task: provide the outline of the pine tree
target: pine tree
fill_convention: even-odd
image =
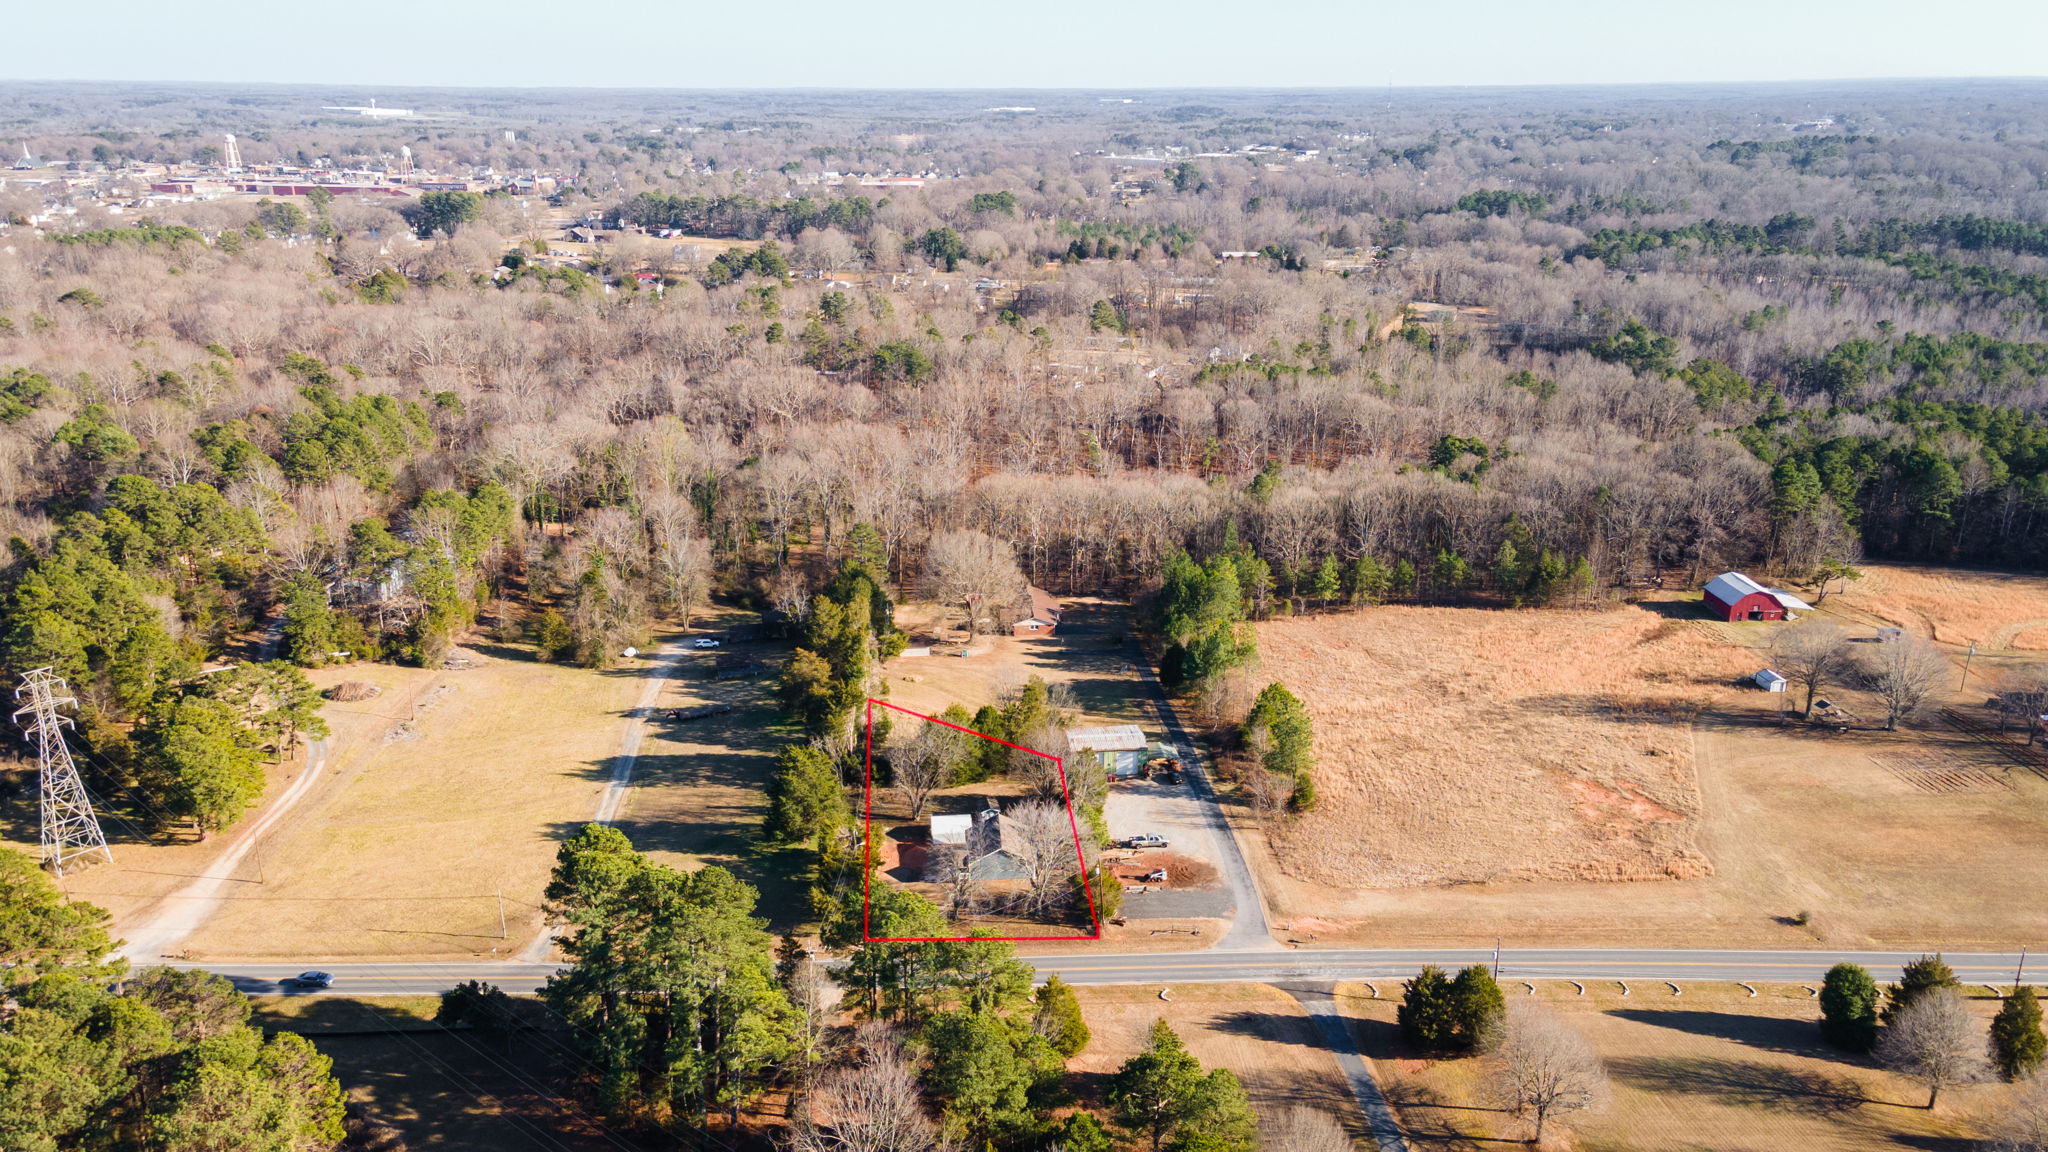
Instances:
[[[1077,1111],[1071,1115],[1059,1130],[1058,1146],[1066,1152],[1112,1152],[1115,1146],[1115,1140],[1094,1115],[1086,1111]]]
[[[1444,970],[1434,965],[1428,965],[1403,985],[1403,1000],[1397,1011],[1397,1020],[1410,1046],[1427,1053],[1441,1053],[1455,1047],[1460,1019],[1450,980]]]
[[[1463,968],[1449,986],[1455,1022],[1456,1038],[1459,1045],[1469,1051],[1486,1051],[1496,1043],[1506,1009],[1504,996],[1490,970],[1481,964]]]
[[[1876,1043],[1880,992],[1875,981],[1864,967],[1846,962],[1835,965],[1826,975],[1819,998],[1822,1015],[1820,1026],[1823,1038],[1831,1045],[1851,1052],[1869,1052]]]
[[[1241,739],[1249,746],[1263,749],[1263,763],[1267,770],[1293,776],[1305,773],[1314,764],[1312,723],[1301,700],[1283,685],[1275,682],[1261,691],[1241,730]]]
[[[2035,1074],[2048,1054],[2048,1035],[2044,1035],[2042,1024],[2043,1014],[2036,994],[2030,986],[2020,986],[2007,998],[1992,1023],[1990,1031],[1993,1063],[2007,1080],[2021,1080]]]
[[[1033,1022],[1033,1029],[1045,1038],[1062,1057],[1072,1057],[1084,1049],[1090,1038],[1090,1031],[1083,1018],[1078,999],[1073,989],[1057,975],[1051,975],[1034,996],[1037,1007]]]
[[[1146,1048],[1126,1062],[1111,1078],[1105,1097],[1118,1124],[1135,1136],[1147,1139],[1152,1152],[1199,1147],[1207,1152],[1253,1152],[1256,1124],[1236,1077],[1222,1068],[1206,1074],[1165,1020],[1153,1023]]]
[[[1313,811],[1318,801],[1316,789],[1312,773],[1304,768],[1296,773],[1288,799],[1288,807],[1291,812],[1298,814]]]
[[[1351,570],[1349,592],[1352,603],[1356,605],[1368,605],[1381,603],[1387,598],[1392,578],[1392,572],[1384,563],[1370,556],[1361,556],[1354,563]]]
[[[1925,955],[1903,967],[1901,981],[1887,987],[1887,1001],[1881,1013],[1882,1022],[1891,1024],[1902,1011],[1920,997],[1937,988],[1960,989],[1960,981],[1938,953],[1931,956]]]
[[[809,840],[821,833],[832,832],[851,823],[851,814],[837,770],[828,754],[807,744],[785,748],[777,757],[777,768],[767,790],[769,810],[763,824],[763,836],[772,842],[793,843]]]
[[[1316,571],[1312,586],[1312,594],[1326,607],[1333,603],[1343,590],[1338,564],[1334,556],[1325,556]]]

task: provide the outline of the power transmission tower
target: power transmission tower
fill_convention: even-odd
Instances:
[[[60,877],[67,861],[98,853],[111,862],[113,858],[62,734],[62,728],[74,722],[57,711],[61,705],[76,706],[76,700],[68,696],[65,681],[48,666],[28,672],[15,694],[18,701],[26,695],[29,703],[12,714],[15,720],[36,741],[40,767],[41,846],[45,863]]]

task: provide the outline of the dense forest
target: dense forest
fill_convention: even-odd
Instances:
[[[1010,548],[1028,579],[1055,592],[1151,597],[1179,565],[1234,555],[1244,618],[1380,601],[1571,605],[1749,566],[1792,582],[1863,556],[2016,567],[2048,564],[2048,153],[2037,87],[1991,84],[1543,94],[1525,99],[1449,94],[1152,95],[1131,104],[1043,96],[1032,114],[977,111],[986,96],[624,96],[516,102],[503,94],[416,94],[417,123],[323,115],[294,93],[0,88],[0,143],[64,160],[61,182],[9,180],[0,205],[0,516],[10,545],[0,593],[0,659],[12,671],[54,663],[85,700],[93,770],[151,821],[220,827],[248,801],[251,765],[311,719],[296,666],[366,658],[432,663],[473,624],[594,665],[712,597],[754,604],[815,633],[812,606],[851,562],[901,598],[945,583],[929,551],[946,534],[976,533]],[[421,169],[478,177],[480,188],[389,202],[340,196],[128,201],[140,165],[215,163],[221,127],[238,131],[247,162],[375,167],[406,146]],[[192,674],[237,645],[273,662],[215,683]],[[567,227],[597,238],[561,259]],[[501,181],[547,173],[546,194]]]

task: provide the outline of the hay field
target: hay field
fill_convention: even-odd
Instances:
[[[1866,564],[1861,567],[1865,577],[1827,599],[1822,609],[1868,616],[1947,644],[1978,647],[1991,651],[2014,649],[2029,651],[2048,651],[2048,576],[1909,566]]]
[[[326,780],[244,861],[219,910],[186,941],[192,956],[430,957],[515,952],[541,928],[540,897],[561,835],[591,818],[619,745],[624,715],[641,693],[639,667],[611,674],[536,662],[523,648],[483,645],[459,653],[474,663],[460,669],[417,669],[369,664],[317,671],[316,684],[363,681],[383,689],[373,699],[324,707],[333,732]],[[499,928],[499,894],[503,895],[505,932]]]
[[[1797,986],[1761,984],[1754,1000],[1733,986],[1690,986],[1680,999],[1658,984],[1639,984],[1627,999],[1612,985],[1589,985],[1586,997],[1575,996],[1569,985],[1540,981],[1538,996],[1582,1033],[1606,1063],[1611,1089],[1606,1109],[1573,1122],[1574,1147],[1590,1152],[1743,1152],[1753,1149],[1799,1149],[1803,1152],[1859,1152],[1878,1147],[1966,1149],[1977,1118],[1995,1107],[2002,1090],[1996,1084],[1950,1088],[1932,1114],[1924,1110],[1925,1088],[1819,1044],[1813,1002]],[[1338,1000],[1418,1152],[1460,1152],[1528,1138],[1526,1126],[1494,1108],[1486,1093],[1488,1063],[1480,1058],[1436,1062],[1412,1059],[1399,1046],[1394,999],[1368,999],[1362,985],[1339,985]],[[1998,1005],[1987,997],[1972,1004],[1986,1019]],[[1398,996],[1398,986],[1380,985],[1382,997]],[[1507,982],[1510,998],[1522,997],[1520,984]]]
[[[1706,629],[1635,606],[1602,612],[1512,612],[1443,608],[1380,607],[1365,612],[1259,624],[1260,680],[1281,680],[1302,697],[1315,720],[1320,804],[1315,813],[1268,830],[1278,868],[1292,878],[1343,889],[1533,880],[1646,880],[1703,876],[1714,869],[1696,841],[1704,809],[1694,772],[1690,719],[1703,708],[1731,698],[1752,657],[1717,643]]]
[[[1254,1109],[1263,1116],[1298,1104],[1329,1112],[1350,1126],[1361,1122],[1356,1101],[1313,1021],[1290,995],[1272,986],[1251,984],[1201,984],[1172,988],[1172,1001],[1159,1000],[1157,987],[1075,987],[1092,1040],[1069,1064],[1082,1102],[1099,1106],[1106,1079],[1142,1048],[1154,1019],[1166,1019],[1205,1068],[1227,1068],[1239,1078]]]

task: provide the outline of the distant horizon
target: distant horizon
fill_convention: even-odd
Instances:
[[[924,0],[901,0],[857,10],[825,0],[786,0],[765,12],[738,6],[621,0],[591,15],[532,0],[358,0],[344,12],[284,9],[254,0],[209,0],[200,12],[143,0],[102,0],[82,30],[80,12],[30,5],[9,20],[18,80],[106,82],[146,73],[163,78],[142,83],[259,83],[387,87],[728,91],[783,90],[872,91],[1443,88],[1653,84],[1778,83],[2041,77],[2048,8],[2034,0],[1967,0],[1936,15],[1912,0],[1718,0],[1647,7],[1619,0],[1583,0],[1539,10],[1517,0],[1469,0],[1450,16],[1412,6],[1316,0],[1270,0],[1253,12],[1221,0],[1043,0],[1028,15]]]
[[[2048,71],[2041,74],[1799,77],[1779,79],[1591,80],[1512,83],[1318,84],[1213,84],[1129,87],[1099,85],[871,86],[825,85],[734,85],[668,86],[636,84],[441,84],[394,81],[234,80],[180,78],[52,77],[0,77],[0,85],[98,85],[151,87],[307,89],[337,92],[467,92],[490,91],[706,93],[719,94],[762,93],[1042,93],[1064,95],[1228,92],[1233,93],[1371,94],[1388,92],[1567,91],[1597,89],[1759,88],[1839,85],[2048,84]]]

